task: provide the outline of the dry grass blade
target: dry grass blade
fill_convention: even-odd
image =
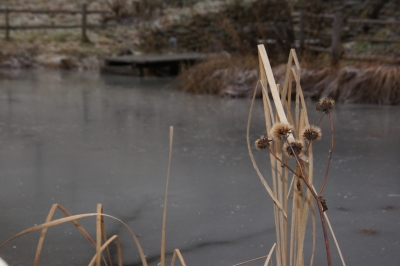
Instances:
[[[104,251],[104,249],[108,248],[109,244],[113,242],[115,240],[117,244],[118,256],[118,266],[122,266],[122,261],[121,248],[118,236],[116,235],[114,235],[103,244],[100,248],[100,252]],[[89,266],[93,266],[96,261],[98,256],[98,251],[96,251],[96,254],[92,259],[89,264]]]
[[[43,228],[39,239],[37,248],[35,256],[34,266],[38,265],[44,240],[45,237],[47,232],[47,228]],[[68,217],[73,215],[67,211],[64,207],[58,204],[53,204],[46,219],[45,223],[50,222],[57,208],[58,209],[60,210]],[[95,247],[96,247],[96,245],[94,241],[91,237],[86,231],[76,220],[72,220],[72,222],[87,240]]]
[[[272,197],[274,201],[274,216],[277,241],[276,252],[276,262],[278,266],[285,266],[289,265],[304,266],[304,251],[306,230],[311,209],[312,233],[312,249],[310,265],[312,265],[314,260],[316,240],[316,220],[314,198],[317,203],[323,231],[328,265],[332,265],[329,243],[321,199],[312,187],[313,179],[313,155],[311,142],[303,154],[295,156],[296,168],[295,172],[288,164],[288,157],[283,158],[282,151],[282,141],[287,145],[294,140],[294,135],[298,137],[304,128],[309,125],[307,110],[303,92],[300,84],[301,70],[295,50],[290,51],[283,88],[276,84],[266,51],[263,45],[258,45],[261,81],[264,111],[267,132],[270,132],[274,119],[278,122],[291,123],[293,128],[288,137],[283,139],[276,137],[274,143],[267,147],[270,153],[272,177]],[[284,205],[285,214],[289,213],[288,206],[288,199],[293,184],[293,198],[291,214],[290,245],[288,250],[288,221],[276,207],[278,202]],[[294,117],[290,105],[292,91],[292,80],[296,83]],[[273,111],[268,97],[267,84],[269,86],[275,107]],[[294,173],[293,181],[289,189],[288,171]],[[248,129],[247,136],[249,136],[249,127],[255,92],[254,93],[248,123]],[[253,164],[257,170],[253,155],[249,152]],[[286,117],[283,107],[288,111]],[[265,187],[264,178],[260,178]],[[292,67],[294,61],[295,66]]]
[[[336,246],[343,266],[346,266],[341,250],[335,235],[332,227],[331,226],[329,219],[326,213],[324,213],[324,215],[326,219],[328,226],[330,230]]]
[[[265,71],[259,71],[263,73],[261,75],[265,74],[267,76],[267,80],[270,87],[271,94],[272,94],[279,119],[281,122],[288,123],[288,121],[284,111],[283,108],[277,87],[275,81],[266,51],[264,45],[258,45],[258,49],[261,62],[262,60],[262,65],[259,66]],[[289,140],[293,140],[293,136],[291,133],[289,136]]]
[[[143,266],[147,266],[148,265],[142,248],[136,236],[133,231],[129,228],[129,226],[119,219],[113,216],[105,214],[100,213],[87,213],[85,214],[74,215],[67,217],[58,219],[38,225],[27,229],[19,233],[8,239],[3,243],[0,245],[0,249],[1,248],[8,243],[17,238],[35,231],[59,225],[64,223],[71,222],[84,218],[89,217],[96,216],[96,217],[100,215],[102,216],[111,218],[119,222],[128,230],[135,242],[139,252],[139,254],[141,258]]]
[[[170,128],[170,136],[169,157],[167,174],[166,189],[164,203],[163,221],[162,228],[161,252],[161,266],[165,266],[165,259],[166,239],[166,223],[167,207],[168,191],[170,172],[171,162],[172,156],[173,136],[174,131],[172,125]]]
[[[314,261],[315,254],[316,242],[316,218],[315,207],[314,202],[311,202],[312,218],[312,238],[313,242],[312,243],[312,249],[310,261],[310,266],[312,266]]]
[[[272,254],[273,251],[276,245],[276,242],[271,249],[264,264],[264,266],[267,266],[271,258]]]
[[[183,258],[183,257],[180,252],[179,249],[175,249],[173,253],[171,264],[171,266],[174,266],[175,265],[176,257],[178,257],[180,262],[182,266],[186,266],[186,264]]]
[[[253,96],[249,113],[247,128],[246,139],[247,137],[247,144],[249,153],[253,166],[255,169],[262,183],[273,200],[274,202],[282,212],[283,213],[285,217],[287,217],[286,213],[282,206],[271,189],[270,187],[261,173],[255,160],[252,151],[251,147],[249,133],[250,135],[250,127],[252,112],[254,104],[255,94],[256,96],[256,91],[255,89]]]
[[[253,259],[233,265],[234,266],[239,266],[243,265],[256,261],[264,259],[266,259],[266,261],[264,265],[267,265],[272,255],[272,253],[276,245],[276,244],[275,242],[271,249],[268,255],[266,256],[264,256]]]
[[[96,266],[100,266],[101,250],[102,236],[101,232],[102,224],[102,217],[101,215],[97,215],[96,220]],[[101,204],[98,204],[97,207],[97,212],[98,214],[102,213],[102,209]]]
[[[253,259],[243,262],[242,262],[238,264],[232,265],[235,266],[239,266],[243,265],[257,261],[268,258],[268,255],[264,256],[263,256]]]
[[[44,228],[41,233],[38,244],[35,256],[34,265],[35,266],[37,266],[38,265],[41,252],[45,236],[47,232],[47,228]],[[49,222],[53,216],[55,211],[57,208],[58,204],[53,204],[52,208],[50,210],[45,222]]]

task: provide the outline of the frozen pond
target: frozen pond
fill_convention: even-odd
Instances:
[[[52,204],[59,203],[73,214],[96,212],[96,203],[103,203],[104,212],[125,221],[139,237],[151,265],[157,265],[159,258],[164,197],[168,158],[169,126],[174,126],[175,130],[167,221],[167,250],[180,249],[188,265],[200,266],[230,265],[266,255],[275,241],[272,202],[251,165],[246,144],[246,124],[250,103],[249,99],[225,99],[214,96],[199,96],[181,93],[174,89],[170,79],[146,79],[118,76],[100,76],[95,73],[41,71],[10,73],[0,79],[0,242],[27,228],[44,222]],[[400,106],[338,105],[333,114],[336,134],[336,143],[329,180],[324,192],[329,208],[328,214],[342,248],[347,265],[400,265]],[[49,229],[41,259],[41,265],[87,265],[94,253],[94,249],[70,223]],[[33,265],[39,231],[12,241],[0,250],[0,255],[11,265]],[[107,233],[122,236],[124,265],[139,265],[138,252],[127,231],[117,222],[105,218]],[[323,177],[330,140],[327,135],[314,146],[316,187],[320,186]],[[263,134],[261,101],[257,101],[252,126],[252,140]],[[318,220],[316,265],[326,265],[322,234]],[[94,238],[96,221],[93,216],[80,221]],[[266,153],[256,153],[259,162],[269,161]],[[310,121],[317,121],[320,116],[309,108]],[[337,253],[332,246],[334,265],[340,265]],[[266,163],[263,171],[267,177],[270,172]],[[264,265],[261,261],[247,265]],[[56,217],[64,217],[58,211]],[[310,258],[306,250],[306,262]]]

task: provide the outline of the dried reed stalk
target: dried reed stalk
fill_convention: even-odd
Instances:
[[[54,204],[50,211],[45,223],[29,228],[13,236],[0,245],[0,249],[1,248],[13,240],[19,237],[30,233],[35,231],[42,230],[35,258],[35,263],[38,263],[43,242],[48,228],[69,222],[72,222],[85,237],[96,249],[96,253],[92,260],[91,264],[92,263],[96,262],[104,249],[105,249],[115,240],[117,244],[118,263],[122,266],[122,255],[120,246],[118,238],[115,236],[113,236],[97,249],[97,245],[91,237],[87,233],[85,229],[79,224],[78,220],[83,218],[95,216],[97,221],[99,216],[112,218],[122,224],[129,232],[131,236],[135,242],[138,249],[141,260],[143,266],[148,266],[143,250],[136,236],[132,230],[124,222],[117,218],[113,216],[99,212],[93,213],[89,213],[76,215],[72,215],[64,208],[58,204]],[[61,210],[67,217],[61,218],[55,220],[51,220],[54,212],[57,208]],[[100,222],[96,226],[104,226],[104,224]],[[100,229],[100,232],[105,232],[105,228],[100,228]],[[98,205],[98,210],[102,211],[101,205]],[[97,227],[95,232],[99,231]]]
[[[171,266],[174,266],[175,265],[176,257],[178,257],[180,262],[182,266],[186,266],[186,264],[183,257],[180,252],[179,249],[175,249],[173,253],[172,259],[171,262]]]
[[[312,186],[313,180],[313,163],[312,140],[307,146],[307,155],[296,155],[290,142],[294,140],[294,136],[299,136],[303,129],[309,125],[306,105],[300,83],[301,69],[295,51],[291,50],[288,61],[283,88],[275,82],[273,74],[264,46],[259,45],[260,81],[262,91],[266,129],[267,133],[271,131],[273,125],[278,122],[293,125],[293,129],[285,138],[276,138],[270,146],[270,139],[266,137],[268,144],[264,148],[270,150],[270,159],[272,178],[272,189],[267,190],[274,202],[274,208],[275,226],[277,238],[276,251],[276,265],[281,266],[291,265],[304,266],[304,245],[307,223],[311,210],[312,232],[312,251],[310,265],[313,265],[315,248],[316,218],[313,197],[317,204],[320,216],[325,242],[328,266],[332,265],[326,222],[326,218],[320,197]],[[289,165],[288,159],[281,148],[284,143],[291,149],[295,158],[296,168],[292,169]],[[261,177],[249,144],[249,130],[251,116],[256,90],[253,95],[253,100],[250,109],[247,133],[247,138],[250,157],[259,176]],[[293,194],[292,209],[289,210],[288,200],[292,185],[289,186],[289,172],[293,173]],[[294,116],[291,109],[292,80],[295,81],[295,99]],[[291,214],[290,229],[289,233],[287,214]],[[270,187],[263,177],[262,182],[266,188]],[[273,96],[273,106],[269,98],[269,93]]]
[[[117,218],[103,213],[103,209],[101,204],[97,204],[97,213],[89,213],[77,215],[71,215],[65,208],[58,204],[53,204],[46,219],[45,223],[27,229],[13,236],[0,245],[0,248],[16,238],[38,230],[42,230],[39,240],[35,256],[34,265],[38,265],[44,241],[48,228],[54,226],[69,222],[72,222],[87,240],[96,248],[96,252],[89,264],[89,266],[96,265],[100,266],[101,260],[102,258],[105,265],[108,265],[102,254],[107,249],[108,261],[112,266],[111,255],[108,248],[111,243],[116,242],[117,250],[118,265],[122,266],[122,258],[121,247],[119,237],[115,235],[107,239],[104,223],[104,217],[109,217],[116,220],[128,229],[137,246],[142,262],[142,266],[147,266],[147,262],[142,248],[136,236],[130,228],[123,222]],[[168,189],[170,172],[172,155],[173,133],[173,128],[171,125],[170,130],[170,137],[169,156],[165,197],[164,202],[164,209],[162,227],[161,252],[161,260],[160,265],[165,266],[166,229],[166,219],[167,209]],[[95,215],[96,219],[96,240],[95,242],[77,220]],[[172,259],[171,266],[175,265],[176,256],[178,257],[182,266],[186,266],[185,262],[179,250],[175,248]],[[57,209],[61,210],[67,217],[54,220],[51,219]]]
[[[161,261],[160,266],[165,266],[165,262],[166,232],[166,223],[167,207],[168,191],[169,183],[170,171],[172,155],[173,134],[173,128],[171,125],[170,130],[170,140],[169,153],[169,157],[167,175],[166,187],[164,203],[163,217],[162,228],[161,252]]]

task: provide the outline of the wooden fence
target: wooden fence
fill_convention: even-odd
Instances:
[[[344,19],[341,12],[333,14],[315,14],[301,11],[292,13],[293,18],[297,21],[298,26],[294,29],[298,34],[298,39],[300,52],[306,50],[327,53],[331,55],[332,66],[336,66],[341,59],[350,60],[380,61],[392,63],[400,63],[400,58],[384,56],[361,56],[344,54],[341,48],[341,44],[344,39],[344,26],[355,24],[393,25],[400,26],[400,21],[367,19],[356,19],[352,18]],[[87,10],[87,5],[83,4],[81,10],[47,10],[17,9],[0,9],[0,13],[5,13],[5,21],[3,26],[0,25],[0,29],[5,30],[5,39],[10,40],[10,30],[39,29],[68,29],[81,28],[81,41],[86,42],[89,40],[86,33],[88,28],[104,27],[106,24],[87,24],[87,16],[91,14],[111,14],[111,11],[99,10]],[[81,14],[81,23],[73,25],[34,25],[16,26],[10,25],[10,13],[56,14]],[[323,31],[305,27],[306,21],[311,18],[332,20],[332,31]],[[324,36],[330,38],[330,47],[324,47],[305,43],[306,37],[309,33],[315,36]],[[388,43],[400,43],[400,39],[384,39],[361,37],[356,37],[351,40],[358,41],[362,41]]]
[[[0,26],[0,30],[1,29],[5,30],[5,39],[10,41],[10,31],[13,30],[36,29],[68,29],[81,28],[81,39],[84,43],[88,41],[87,33],[87,29],[90,28],[102,27],[105,25],[97,24],[87,24],[87,16],[91,14],[107,14],[112,13],[111,11],[97,10],[87,10],[87,5],[83,3],[81,10],[44,10],[21,9],[10,9],[8,8],[4,9],[0,9],[0,13],[5,13],[5,19],[4,26]],[[73,25],[34,25],[18,26],[14,26],[10,25],[10,13],[22,13],[45,14],[70,14],[72,15],[77,14],[81,14],[81,23]]]
[[[364,56],[351,55],[343,53],[341,43],[344,41],[362,41],[388,43],[400,43],[400,39],[386,39],[376,38],[360,37],[356,36],[346,40],[343,36],[345,31],[345,26],[357,24],[367,25],[367,24],[400,26],[400,21],[391,20],[359,19],[349,18],[345,20],[341,12],[338,12],[334,14],[316,14],[304,12],[297,12],[295,15],[299,16],[299,26],[294,30],[299,33],[300,51],[304,50],[308,50],[320,52],[330,53],[331,57],[331,64],[336,67],[341,59],[349,60],[378,61],[390,63],[400,63],[400,57],[378,56],[374,55]],[[306,18],[313,18],[330,19],[332,24],[332,30],[329,32],[306,28],[305,25]],[[321,47],[321,46],[305,44],[305,38],[306,34],[313,34],[321,36],[326,35],[331,37],[330,47]]]

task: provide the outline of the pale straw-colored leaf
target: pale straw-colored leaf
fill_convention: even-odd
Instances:
[[[118,262],[118,266],[122,266],[123,265],[122,262],[121,248],[118,236],[116,235],[114,235],[103,244],[100,248],[100,252],[104,251],[104,249],[108,248],[109,244],[113,242],[115,240],[117,246]],[[93,266],[94,265],[96,261],[98,256],[98,252],[97,251],[95,255],[92,259],[89,264],[89,266]]]
[[[282,99],[286,99],[287,96],[289,92],[289,87],[291,86],[290,81],[291,83],[290,73],[291,75],[290,70],[292,65],[293,59],[293,55],[290,51],[289,55],[288,60],[287,66],[286,64],[286,69],[284,83],[282,97]]]
[[[257,261],[264,259],[265,259],[269,256],[267,255],[265,256],[263,256],[256,258],[243,262],[236,264],[232,265],[235,266],[239,266],[243,265]]]
[[[326,220],[326,222],[331,232],[333,238],[341,260],[343,266],[346,266],[343,255],[342,254],[339,244],[337,240],[333,229],[331,225],[328,217],[326,212],[323,213]],[[315,188],[316,187],[312,186],[315,193],[317,193]]]
[[[267,265],[268,261],[269,262],[272,255],[272,253],[276,245],[276,244],[275,242],[271,249],[268,255],[264,256],[263,256],[256,258],[243,262],[236,264],[232,265],[235,266],[240,266],[257,261],[264,259],[266,259],[266,261],[264,265]]]
[[[101,215],[97,215],[96,218],[96,266],[100,266],[101,252],[102,242],[101,225],[102,225],[101,220],[102,216]],[[101,204],[98,204],[97,207],[97,213],[100,214],[102,213],[102,209]]]
[[[47,228],[43,228],[39,239],[37,248],[35,256],[34,266],[38,265],[44,240],[45,237],[47,232]],[[67,217],[68,217],[73,215],[64,208],[64,207],[59,204],[53,204],[51,209],[50,210],[45,222],[47,222],[51,221],[56,209],[58,209],[64,213]],[[80,224],[77,220],[73,220],[71,221],[81,233],[91,244],[95,249],[96,247],[96,243],[86,231]],[[103,260],[105,260],[104,257]]]
[[[316,220],[315,205],[313,200],[311,203],[312,221],[312,248],[310,262],[310,266],[312,266],[314,261],[315,254],[316,242]]]
[[[264,45],[258,45],[258,48],[259,56],[262,62],[263,69],[265,72],[272,96],[274,100],[275,106],[276,109],[281,122],[288,123],[286,116],[283,109],[279,95],[279,92],[277,87],[275,81],[269,61],[268,57],[266,53]]]
[[[342,254],[339,244],[336,238],[335,234],[331,225],[328,217],[325,211],[324,214],[324,215],[326,219],[326,221],[330,230],[335,243],[337,249],[343,266],[346,266],[343,255]]]
[[[45,236],[47,232],[47,228],[44,228],[42,231],[39,239],[34,262],[34,266],[36,266],[38,265],[41,252]],[[45,221],[46,222],[52,221],[51,220],[52,218],[56,209],[57,209],[58,204],[53,204],[51,208]]]
[[[253,96],[250,108],[247,126],[247,134],[246,132],[247,143],[249,155],[252,162],[253,166],[257,173],[261,181],[261,182],[264,186],[272,199],[283,213],[286,218],[287,216],[282,206],[276,197],[265,179],[261,173],[255,160],[251,147],[249,133],[250,135],[250,126],[252,113],[254,102],[256,91],[255,89]]]
[[[177,256],[182,266],[186,266],[186,264],[182,255],[181,254],[180,250],[179,249],[175,249],[173,253],[172,259],[171,262],[171,266],[174,266],[175,264],[176,258]]]
[[[134,240],[139,252],[139,254],[141,258],[143,266],[147,266],[148,265],[142,248],[136,236],[133,231],[129,228],[129,226],[119,219],[113,216],[105,214],[93,213],[87,213],[85,214],[74,215],[67,217],[58,219],[38,225],[27,229],[13,236],[0,245],[0,249],[1,248],[8,243],[17,238],[35,231],[59,225],[65,223],[70,222],[84,218],[89,217],[101,215],[102,216],[111,218],[121,223],[129,232]]]
[[[172,156],[173,136],[174,131],[172,125],[170,128],[170,133],[169,154],[168,167],[167,174],[166,187],[164,203],[163,219],[162,226],[162,230],[161,251],[161,266],[165,266],[165,260],[166,240],[166,226],[167,206],[168,192],[169,182],[171,163]]]
[[[264,266],[268,266],[268,264],[271,259],[272,253],[276,245],[276,242],[271,249],[268,255],[264,264]]]

